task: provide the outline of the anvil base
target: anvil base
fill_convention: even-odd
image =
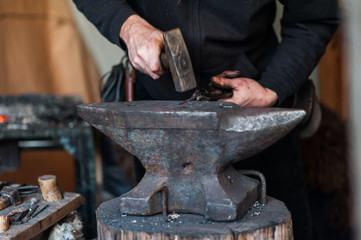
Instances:
[[[170,212],[177,212],[192,213],[204,215],[207,219],[221,221],[231,221],[240,218],[253,204],[259,197],[260,185],[258,181],[240,174],[230,166],[217,174],[197,173],[193,170],[191,164],[184,166],[180,166],[176,174],[161,175],[154,173],[146,173],[144,177],[137,187],[128,193],[121,196],[120,199],[121,210],[123,213],[137,215],[151,215],[160,213],[165,209]]]

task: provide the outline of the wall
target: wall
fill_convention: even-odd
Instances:
[[[87,46],[97,65],[100,75],[103,75],[109,71],[113,65],[117,64],[124,55],[124,51],[117,46],[111,43],[104,37],[99,33],[95,26],[90,23],[84,16],[81,12],[77,10],[75,5],[72,0],[66,0],[68,1],[75,19],[77,25],[86,45]]]

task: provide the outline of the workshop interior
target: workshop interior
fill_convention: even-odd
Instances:
[[[269,176],[281,174],[290,176],[299,174],[283,160],[283,168],[272,168],[272,161],[262,161],[258,170],[248,160],[255,156],[271,157],[274,151],[284,151],[279,142],[294,142],[299,150],[300,162],[298,167],[302,169],[308,212],[307,227],[312,230],[313,239],[348,240],[361,239],[361,163],[361,127],[360,91],[361,87],[361,2],[357,0],[338,1],[341,20],[317,65],[297,93],[284,100],[285,104],[275,104],[271,107],[244,107],[221,99],[232,97],[234,90],[200,82],[189,40],[184,27],[168,29],[162,35],[163,48],[158,60],[171,79],[168,84],[178,93],[191,92],[189,96],[180,100],[169,99],[143,98],[143,89],[139,88],[135,67],[125,50],[107,40],[76,5],[72,0],[1,0],[0,5],[0,239],[50,239],[54,240],[97,239],[101,240],[114,239],[130,240],[151,239],[273,239],[277,240],[300,239],[302,228],[294,218],[289,205],[281,200],[282,194],[277,195],[277,184],[293,186],[294,182],[271,183],[278,180]],[[278,41],[282,41],[281,22],[287,1],[276,2],[274,28]],[[186,2],[198,3],[200,8],[205,1],[162,1],[155,3],[161,10],[168,2],[174,2],[178,7]],[[241,3],[250,8],[273,1],[245,0]],[[298,158],[290,149],[286,149],[285,153]],[[142,1],[102,1],[97,2],[136,2]],[[137,9],[145,14],[148,9]],[[91,11],[102,11],[102,7]]]

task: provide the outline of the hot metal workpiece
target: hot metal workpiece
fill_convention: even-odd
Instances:
[[[220,221],[228,221],[240,218],[252,205],[259,197],[259,182],[240,174],[232,167],[232,163],[242,160],[268,147],[284,136],[298,124],[305,115],[305,111],[276,108],[243,108],[231,103],[207,102],[191,102],[181,105],[176,101],[137,101],[139,102],[109,103],[101,103],[81,105],[77,110],[79,115],[85,120],[111,138],[125,149],[139,158],[146,169],[146,173],[142,180],[134,189],[120,197],[121,212],[128,214],[149,215],[164,212],[164,207],[169,211],[193,213],[203,215],[208,219]]]

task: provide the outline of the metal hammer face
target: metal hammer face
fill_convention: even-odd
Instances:
[[[165,46],[165,50],[167,58],[172,75],[176,91],[179,92],[184,92],[192,89],[196,87],[197,85],[192,66],[191,60],[181,32],[179,28],[177,28],[163,33],[163,35]]]

